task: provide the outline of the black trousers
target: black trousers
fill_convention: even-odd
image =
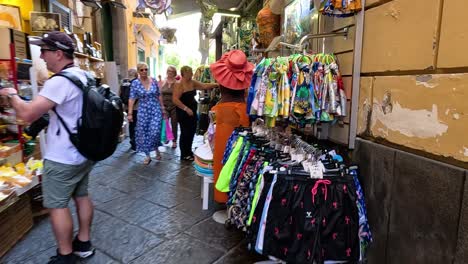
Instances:
[[[131,122],[129,123],[129,127],[130,141],[131,147],[134,151],[136,149],[135,136],[135,131],[137,120],[137,110],[133,110],[132,117],[133,115],[133,122]]]
[[[192,147],[193,142],[195,133],[196,132],[197,120],[196,113],[195,111],[195,115],[191,117],[187,115],[183,116],[181,116],[178,111],[178,121],[180,125],[181,134],[180,135],[179,146],[181,154],[181,158],[189,156],[193,156]]]

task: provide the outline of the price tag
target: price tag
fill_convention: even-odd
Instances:
[[[303,161],[305,158],[304,154],[297,154],[296,156],[296,160],[299,161]]]
[[[318,179],[322,179],[323,177],[323,170],[321,165],[317,163],[309,166],[309,171],[311,178]]]
[[[301,163],[303,167],[304,171],[308,172],[311,170],[309,170],[311,165],[312,165],[310,162],[305,161],[301,162]]]

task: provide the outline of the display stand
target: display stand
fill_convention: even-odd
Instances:
[[[14,43],[10,43],[10,58],[8,59],[0,59],[0,62],[8,62],[9,64],[9,76],[8,81],[12,82],[14,86],[14,87],[19,93],[18,82],[18,64],[23,63],[21,62],[17,62],[15,58],[16,51],[15,50],[15,45]],[[17,123],[17,121],[15,121],[17,128],[17,135],[18,133],[17,139],[20,145],[21,153],[21,161],[24,161],[25,158],[24,153],[24,140],[22,136],[22,126]],[[30,80],[23,80],[21,81],[26,81],[30,82]],[[3,142],[3,137],[2,140]]]

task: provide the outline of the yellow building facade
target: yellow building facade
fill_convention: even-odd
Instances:
[[[139,62],[144,62],[148,64],[150,68],[151,75],[156,76],[157,62],[159,59],[159,43],[160,33],[158,29],[154,24],[153,20],[153,16],[151,13],[141,12],[136,12],[137,2],[127,0],[125,4],[127,8],[125,11],[126,19],[127,23],[126,28],[128,44],[128,68],[135,68]]]

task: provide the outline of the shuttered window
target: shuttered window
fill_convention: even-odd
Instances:
[[[72,18],[71,12],[69,8],[61,4],[57,1],[55,0],[51,0],[50,3],[50,12],[55,13],[59,13],[61,17],[61,29],[66,29],[70,31],[71,32],[73,31]]]

